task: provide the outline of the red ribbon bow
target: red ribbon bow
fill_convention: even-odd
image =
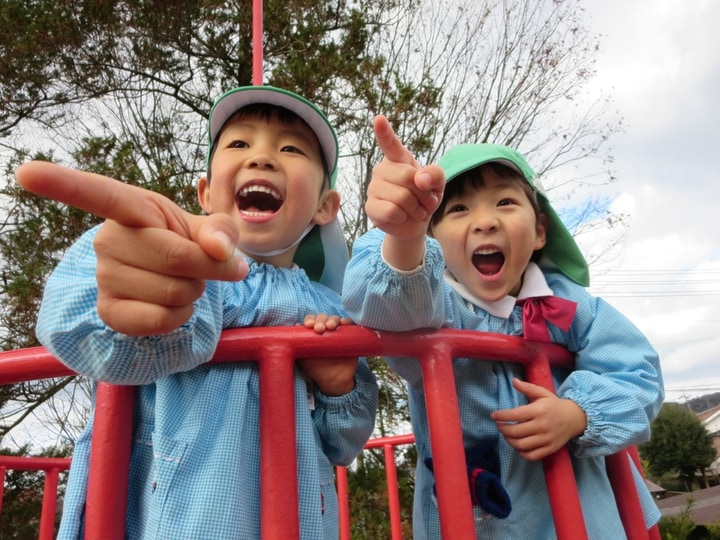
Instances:
[[[566,332],[570,327],[576,313],[577,306],[575,302],[555,296],[544,296],[522,299],[517,301],[517,305],[522,305],[523,333],[525,339],[546,342],[550,342],[550,337],[546,322],[550,322]]]

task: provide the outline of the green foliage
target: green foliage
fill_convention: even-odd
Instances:
[[[675,516],[662,516],[658,524],[660,533],[662,540],[720,540],[720,520],[706,525],[698,525],[693,521],[692,512],[695,502],[691,497],[688,497],[686,506],[680,514]]]
[[[719,520],[712,523],[705,525],[710,534],[710,540],[720,540],[720,520]]]
[[[663,540],[686,540],[691,532],[695,527],[691,514],[692,507],[694,503],[691,498],[689,499],[686,507],[679,516],[661,517],[658,526]]]
[[[639,446],[640,455],[649,465],[649,471],[656,479],[669,472],[675,472],[685,483],[687,491],[691,491],[696,472],[702,471],[710,465],[717,455],[713,445],[711,436],[702,425],[695,414],[684,407],[671,403],[666,403],[662,407],[658,415],[651,425],[652,435],[650,441]]]
[[[8,166],[5,187],[0,190],[3,214],[7,216],[0,237],[0,257],[3,261],[2,272],[0,315],[0,326],[5,330],[0,336],[0,344],[3,350],[28,347],[38,345],[33,331],[45,280],[64,252],[79,234],[99,220],[76,209],[32,195],[20,188],[12,179],[9,172],[23,156],[19,155]],[[37,159],[50,159],[49,156],[37,155]]]
[[[357,462],[356,469],[348,469],[348,475],[350,502],[350,515],[352,538],[358,540],[372,540],[391,537],[388,495],[383,453],[383,449],[375,449],[364,452]],[[404,538],[412,538],[412,504],[414,484],[414,464],[417,457],[414,446],[396,448],[397,475],[401,525]]]

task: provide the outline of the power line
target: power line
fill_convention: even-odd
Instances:
[[[667,274],[671,275],[676,274],[688,274],[692,275],[697,274],[720,274],[720,269],[713,268],[703,269],[694,268],[688,269],[649,269],[638,268],[634,269],[609,270],[602,275],[626,275],[630,276],[635,275],[660,275]]]
[[[638,292],[626,291],[605,291],[594,293],[598,296],[605,297],[635,297],[639,298],[648,297],[685,297],[708,296],[716,296],[720,295],[720,290],[718,291],[642,291]]]

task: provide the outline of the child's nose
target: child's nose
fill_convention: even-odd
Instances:
[[[274,160],[268,151],[258,148],[253,154],[247,162],[247,166],[251,168],[275,169],[276,165]]]
[[[499,221],[497,219],[493,214],[489,213],[479,213],[474,216],[473,228],[477,232],[484,232],[482,233],[492,232],[498,229],[499,225]]]

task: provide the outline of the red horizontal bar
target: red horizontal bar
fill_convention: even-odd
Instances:
[[[397,435],[375,438],[368,441],[364,448],[367,449],[371,449],[384,447],[387,445],[396,446],[415,443],[414,435],[410,433],[410,434]]]
[[[57,360],[43,346],[24,349],[0,352],[0,385],[10,384],[41,379],[74,375],[75,373]]]
[[[224,332],[211,362],[257,361],[259,352],[270,343],[280,346],[286,345],[293,350],[296,358],[325,357],[329,346],[347,356],[384,355],[423,357],[429,349],[439,346],[446,346],[453,357],[467,357],[529,364],[539,351],[544,351],[553,366],[573,368],[573,356],[564,348],[555,344],[526,341],[522,337],[465,330],[444,329],[436,330],[423,330],[401,333],[377,331],[359,326],[344,326],[334,331],[319,335],[301,326],[288,327],[266,327],[231,329]],[[58,361],[43,346],[26,349],[0,352],[0,385],[75,374]]]
[[[12,456],[0,455],[0,466],[4,466],[9,469],[20,470],[41,470],[46,471],[55,469],[66,470],[70,468],[71,458],[28,457],[18,456]]]

